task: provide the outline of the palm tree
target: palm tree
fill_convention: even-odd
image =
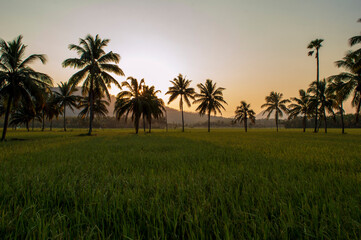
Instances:
[[[75,107],[76,109],[79,97],[73,94],[78,90],[75,87],[71,86],[71,84],[67,82],[61,82],[58,86],[59,92],[54,92],[54,100],[55,104],[59,104],[61,106],[63,114],[64,124],[64,131],[66,131],[66,109],[68,106],[73,112]]]
[[[303,132],[307,131],[306,130],[307,118],[310,118],[311,114],[310,101],[310,96],[305,90],[301,89],[299,92],[300,98],[296,98],[296,97],[290,99],[294,102],[288,106],[289,112],[288,110],[289,115],[289,119],[293,119],[300,115],[302,115],[303,121]]]
[[[208,116],[208,132],[210,132],[210,115],[212,111],[215,115],[216,115],[218,111],[221,115],[221,109],[225,110],[224,105],[223,107],[222,103],[227,104],[227,103],[223,98],[223,90],[225,90],[226,89],[221,87],[217,88],[215,83],[213,83],[211,79],[207,79],[205,83],[206,84],[199,84],[196,86],[200,89],[200,93],[196,93],[195,95],[195,99],[197,99],[192,104],[196,104],[200,103],[196,110],[197,112],[198,110],[201,116],[205,114],[209,115]]]
[[[108,113],[107,105],[108,106],[109,106],[109,102],[101,98],[105,96],[103,96],[96,94],[94,96],[94,106],[93,110],[94,114],[95,115],[99,117],[106,117]],[[82,97],[80,101],[78,107],[78,108],[82,109],[79,114],[78,116],[82,118],[83,119],[89,116],[90,110],[90,106],[88,97]]]
[[[361,35],[357,35],[357,36],[352,37],[349,39],[349,43],[351,47],[357,44],[360,44],[361,42]],[[361,58],[359,57],[356,62],[354,66],[354,72],[360,74],[361,74]],[[358,49],[351,53],[358,56],[360,56],[361,54],[361,48]],[[361,18],[357,21],[361,23]]]
[[[138,83],[137,79],[132,77],[128,77],[127,80],[130,80],[130,83],[126,81],[122,82],[122,86],[127,88],[128,90],[124,90],[119,93],[116,98],[114,113],[116,113],[116,118],[120,121],[121,116],[125,115],[126,120],[128,116],[131,112],[131,118],[134,123],[136,134],[138,134],[139,126],[139,121],[143,111],[143,103],[141,95],[141,91],[144,84],[144,78]]]
[[[322,117],[324,120],[325,129],[325,133],[327,133],[327,118],[326,111],[333,114],[334,115],[333,109],[332,108],[334,104],[332,95],[329,93],[331,93],[328,89],[327,81],[324,78],[323,80],[318,82],[318,83],[315,81],[311,83],[309,89],[306,91],[309,93],[313,93],[313,95],[310,99],[311,103],[310,104],[311,108],[315,113],[315,115],[318,111],[320,114],[320,118]]]
[[[165,109],[163,100],[157,97],[156,94],[161,91],[159,90],[155,90],[154,86],[148,87],[150,86],[143,86],[142,92],[141,94],[143,98],[143,114],[147,119],[149,126],[149,134],[151,131],[151,126],[152,118],[157,119],[158,119],[163,116],[164,111],[165,113]]]
[[[17,127],[20,124],[25,124],[27,131],[29,131],[29,125],[30,121],[37,119],[39,121],[41,121],[41,114],[40,114],[36,112],[34,107],[30,106],[32,105],[28,103],[21,103],[11,115],[10,124],[8,125]]]
[[[251,109],[250,108],[250,104],[248,104],[244,101],[241,101],[241,105],[239,106],[237,106],[235,113],[236,115],[234,119],[234,122],[237,122],[244,123],[245,132],[247,132],[247,120],[250,119],[251,123],[255,123],[255,112]]]
[[[173,81],[169,81],[174,85],[171,87],[168,88],[170,89],[166,92],[166,96],[168,94],[170,95],[168,103],[169,104],[179,96],[180,96],[180,109],[182,113],[182,132],[184,132],[184,123],[183,102],[183,98],[189,108],[191,105],[189,98],[193,100],[194,100],[194,92],[195,94],[194,88],[189,87],[192,81],[187,79],[180,74],[179,73],[178,77],[173,79]]]
[[[61,115],[63,112],[63,107],[55,100],[55,96],[53,93],[47,101],[45,109],[45,113],[46,117],[50,122],[50,131],[52,131],[52,123],[54,116],[57,120],[60,114]]]
[[[317,85],[318,87],[319,79],[319,50],[322,46],[323,39],[316,39],[312,41],[311,41],[307,47],[309,49],[313,49],[307,53],[309,54],[307,55],[312,56],[315,51],[316,51],[315,57],[317,60]],[[317,120],[318,116],[317,115],[317,111],[316,111],[315,118],[315,127],[314,132],[317,132]],[[316,99],[318,100],[318,95],[316,95]],[[318,108],[317,104],[316,106],[316,109]],[[316,101],[317,103],[319,102],[317,101]]]
[[[341,119],[342,135],[343,134],[345,133],[344,128],[344,112],[343,103],[348,97],[350,93],[348,88],[347,87],[345,82],[339,79],[332,79],[334,80],[329,80],[330,83],[328,89],[328,94],[333,100],[334,106],[332,106],[338,110],[339,110],[340,115]]]
[[[72,67],[82,69],[74,74],[69,80],[69,84],[74,87],[83,81],[82,89],[83,93],[88,93],[89,105],[90,105],[89,130],[88,135],[91,135],[92,129],[92,124],[94,116],[94,93],[95,89],[99,89],[106,94],[109,101],[110,95],[108,91],[109,90],[111,82],[120,88],[119,83],[108,73],[115,73],[113,74],[124,76],[123,70],[116,65],[120,60],[119,54],[111,52],[105,53],[104,49],[108,44],[110,40],[108,39],[100,39],[97,34],[95,38],[88,34],[85,39],[79,39],[79,45],[70,44],[68,49],[77,51],[79,58],[71,58],[67,59],[62,63],[63,67]]]
[[[282,100],[283,94],[272,91],[268,97],[267,95],[265,99],[266,101],[267,102],[260,107],[263,108],[268,107],[266,108],[268,109],[264,110],[263,115],[267,112],[268,112],[267,118],[268,120],[270,116],[275,110],[275,114],[276,128],[278,133],[278,125],[279,117],[283,117],[283,112],[287,113],[289,111],[288,110],[285,104],[289,102],[291,102],[287,99]]]
[[[14,41],[7,42],[0,38],[0,95],[6,99],[5,115],[3,131],[1,141],[5,140],[11,108],[12,106],[16,106],[19,101],[22,100],[27,103],[32,102],[32,98],[39,99],[41,96],[44,89],[52,85],[52,79],[47,75],[43,73],[37,72],[28,65],[39,59],[43,64],[47,61],[45,55],[41,54],[34,54],[24,59],[24,54],[27,46],[22,43],[22,36],[20,35]]]

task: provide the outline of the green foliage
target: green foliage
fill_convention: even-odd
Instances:
[[[247,134],[239,130],[216,130],[211,133],[201,130],[191,130],[185,133],[157,131],[150,134],[131,135],[131,131],[117,130],[96,131],[97,137],[78,136],[87,130],[61,132],[35,132],[11,131],[11,136],[25,141],[8,141],[0,145],[0,234],[3,239],[205,239],[360,239],[361,233],[360,141],[361,130],[351,130],[344,136],[333,130],[327,134],[302,133],[298,130],[282,130],[276,136],[272,130],[253,130]]]

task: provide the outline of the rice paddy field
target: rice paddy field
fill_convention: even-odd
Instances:
[[[85,130],[41,132],[8,131],[8,141],[0,144],[0,239],[7,239],[361,239],[361,130],[347,129],[347,134],[341,135],[339,129],[330,130],[328,134],[307,132],[300,130],[282,130],[276,134],[275,129],[251,130],[247,133],[240,129],[214,129],[210,134],[204,129],[188,129],[184,132],[159,130],[149,134],[134,135],[132,130],[95,130],[95,136],[84,136]]]

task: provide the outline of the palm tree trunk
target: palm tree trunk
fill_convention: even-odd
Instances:
[[[324,114],[323,112],[324,117],[325,131],[326,134],[327,132],[327,120],[325,108],[323,110]]]
[[[343,109],[343,104],[341,101],[341,110],[340,108],[341,112],[341,119],[342,133],[342,134],[346,133],[344,131],[344,124]]]
[[[30,131],[29,128],[29,122],[26,122],[26,128],[28,132]]]
[[[356,123],[357,123],[359,119],[359,115],[361,106],[361,99],[360,99],[357,105],[356,112]],[[361,95],[361,92],[358,93]]]
[[[44,131],[45,127],[45,113],[43,108],[42,113],[42,131]]]
[[[246,112],[245,117],[244,126],[245,128],[245,132],[247,132],[247,114]]]
[[[182,119],[182,132],[184,132],[184,120],[183,105],[183,99],[181,94],[181,104],[179,105],[181,105]]]
[[[94,116],[93,107],[94,107],[93,94],[92,84],[91,84],[89,93],[90,109],[90,115],[89,128],[88,135],[90,136],[92,132],[92,125]]]
[[[32,131],[34,131],[34,128],[35,116],[32,120]]]
[[[317,48],[316,52],[317,58],[317,78],[316,95],[316,106],[315,123],[315,127],[314,131],[316,134],[317,130],[317,126],[318,112],[318,100],[319,96],[318,95],[319,79],[319,52]]]
[[[66,106],[64,103],[64,115],[63,113],[64,119],[64,131],[66,131]]]
[[[168,132],[168,126],[167,115],[167,111],[165,110],[166,124],[166,132]]]
[[[306,114],[303,118],[303,132],[306,132],[306,128],[307,120]]]
[[[146,126],[145,121],[145,117],[143,113],[143,128],[145,133],[146,129],[146,127],[145,124]]]
[[[134,124],[135,124],[135,128],[136,134],[138,134],[139,128],[139,124],[140,116],[136,116]]]
[[[151,118],[149,118],[149,133],[151,133]]]
[[[210,132],[210,111],[208,111],[208,132]]]
[[[12,100],[12,96],[10,95],[8,99],[8,100],[5,116],[3,131],[1,141],[4,141],[5,140],[8,124],[9,117],[10,113],[11,104]]]
[[[276,109],[276,120],[275,118],[276,122],[276,130],[278,133],[278,112]]]
[[[52,118],[50,121],[50,131],[52,131]]]

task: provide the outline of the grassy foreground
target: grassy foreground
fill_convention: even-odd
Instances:
[[[361,130],[347,130],[348,134],[342,136],[339,130],[332,130],[327,134],[303,133],[299,130],[283,130],[277,134],[274,130],[255,130],[245,133],[240,130],[213,130],[209,133],[202,129],[196,130],[191,129],[184,133],[157,131],[151,134],[134,135],[131,130],[95,130],[96,137],[78,136],[87,131],[55,132],[37,132],[9,131],[7,142],[0,144],[0,238],[40,239],[246,239],[361,239]]]

